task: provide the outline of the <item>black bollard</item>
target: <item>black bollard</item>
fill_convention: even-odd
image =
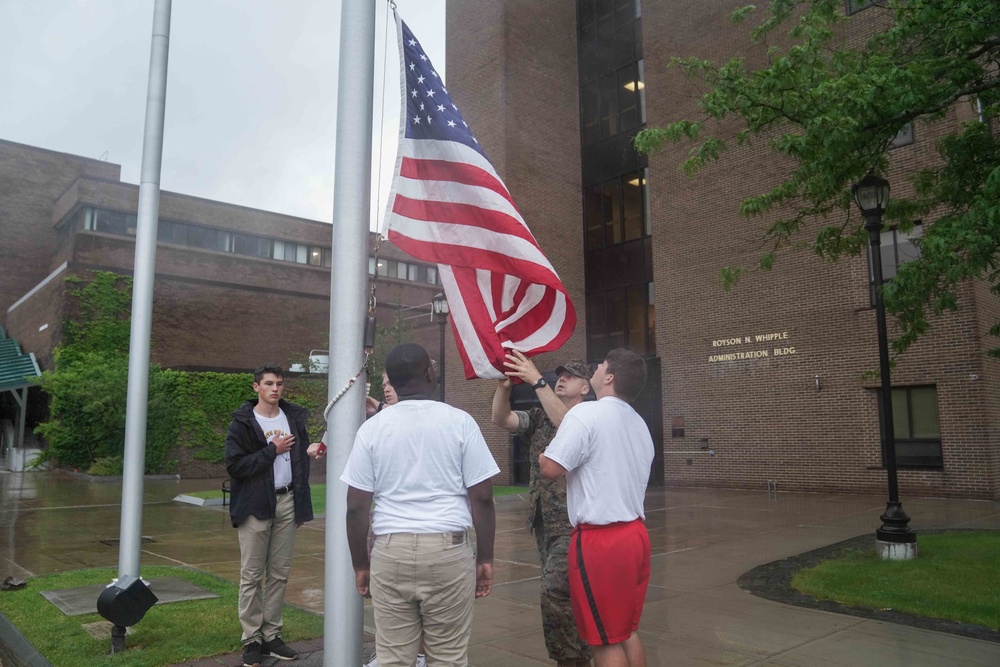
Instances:
[[[111,653],[114,654],[125,652],[125,637],[127,628],[124,626],[114,625],[111,632]]]

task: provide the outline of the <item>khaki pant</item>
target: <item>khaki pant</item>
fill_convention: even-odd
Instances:
[[[428,665],[439,667],[468,667],[467,654],[472,625],[476,575],[474,554],[466,532],[453,533],[412,534],[404,533],[377,536],[372,554],[370,585],[373,603],[376,634],[376,652],[380,667],[411,667],[415,661],[422,632]]]
[[[276,517],[270,520],[261,520],[251,516],[238,527],[241,558],[240,582],[238,612],[243,631],[242,638],[243,643],[269,641],[280,635],[282,627],[282,612],[296,529],[293,494],[290,492],[277,496]]]

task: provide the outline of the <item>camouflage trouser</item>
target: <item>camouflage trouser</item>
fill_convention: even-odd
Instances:
[[[570,599],[568,572],[568,551],[571,538],[567,535],[550,538],[546,533],[540,517],[536,517],[534,529],[542,566],[541,585],[541,609],[544,639],[550,658],[558,662],[586,662],[592,658],[591,649],[579,636]]]

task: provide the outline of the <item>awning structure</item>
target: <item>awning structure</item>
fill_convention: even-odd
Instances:
[[[15,439],[13,447],[23,447],[28,389],[34,384],[34,379],[41,375],[37,362],[33,353],[23,354],[16,341],[7,337],[2,327],[0,327],[0,392],[11,392],[19,408]]]

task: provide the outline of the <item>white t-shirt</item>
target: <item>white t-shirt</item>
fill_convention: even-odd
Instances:
[[[654,446],[648,428],[636,411],[626,402],[610,395],[597,401],[580,403],[569,410],[564,417],[554,438],[545,451],[545,456],[567,469],[567,497],[569,518],[573,525],[585,524],[601,525],[644,518],[644,497],[654,456]]]
[[[351,454],[340,479],[353,488],[374,493],[373,532],[378,535],[397,533],[424,533],[462,531],[473,526],[467,489],[498,474],[499,470],[477,424],[468,413],[436,401],[409,399],[383,410],[365,422],[357,433]]]
[[[290,434],[290,427],[287,417],[283,411],[279,409],[279,414],[272,418],[265,417],[254,411],[254,415],[264,434],[265,440],[269,443],[277,437]],[[282,454],[278,454],[273,463],[274,479],[274,485],[276,489],[280,488],[292,483],[291,453],[289,451]]]

